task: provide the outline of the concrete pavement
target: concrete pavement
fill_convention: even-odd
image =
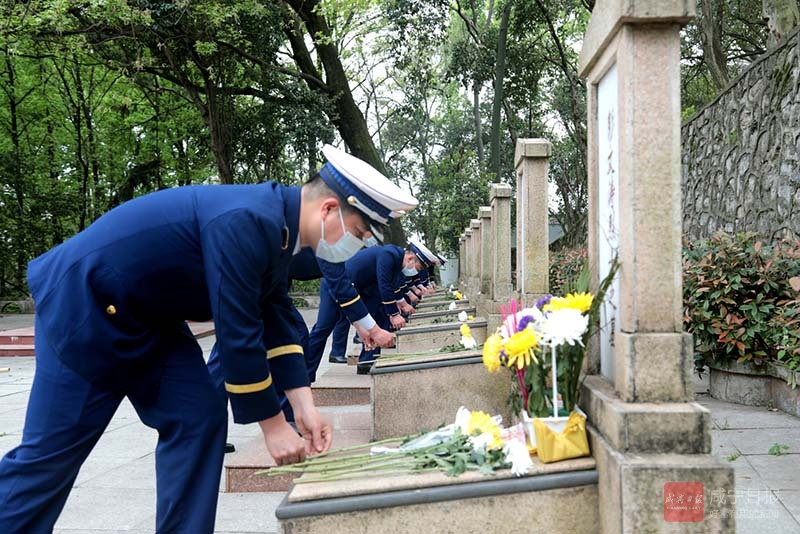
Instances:
[[[712,441],[714,454],[730,462],[735,470],[737,487],[735,495],[716,495],[712,492],[707,498],[736,499],[738,533],[800,533],[800,419],[781,412],[720,402],[707,396],[705,384],[698,381],[697,400],[712,412]],[[141,423],[131,405],[127,401],[122,404],[105,433],[83,467],[54,532],[107,534],[113,532],[153,532],[155,519],[155,485],[154,448],[157,439],[156,432]],[[11,367],[10,373],[0,373],[0,454],[4,454],[19,443],[35,366],[33,357],[0,357],[0,367]],[[221,493],[218,506],[216,533],[265,533],[278,532],[274,511],[285,493]],[[256,425],[235,425],[231,422],[229,428],[229,441],[241,446],[260,433]],[[32,324],[30,316],[0,317],[0,331]],[[207,356],[214,341],[213,337],[198,340]],[[311,309],[302,312],[307,322],[313,324],[317,310]],[[777,444],[789,446],[778,456],[768,453]],[[331,365],[324,358],[321,373]]]

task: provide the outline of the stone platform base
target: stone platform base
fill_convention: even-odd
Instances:
[[[291,487],[293,480],[299,475],[286,475],[271,477],[255,474],[260,471],[275,467],[276,463],[267,450],[263,438],[258,436],[235,452],[226,456],[224,465],[225,473],[225,492],[263,492],[286,491]],[[331,420],[334,430],[332,448],[342,448],[369,443],[371,434],[371,422],[369,406],[349,406],[347,407],[333,407],[321,408],[320,412]]]
[[[709,372],[709,392],[712,397],[720,400],[753,406],[765,406],[774,407],[795,416],[800,417],[800,388],[792,387],[789,382],[796,384],[800,381],[800,372],[792,372],[787,368],[770,363],[763,371],[757,371],[745,365],[733,362],[728,368],[712,367]]]
[[[545,532],[594,533],[597,527],[598,515],[598,499],[597,476],[592,458],[585,458],[544,465],[534,457],[535,473],[516,479],[507,471],[485,476],[475,473],[467,473],[457,477],[448,477],[438,472],[413,475],[377,476],[366,479],[325,483],[297,484],[276,511],[282,533],[353,533],[390,532],[394,534],[416,534],[432,532],[473,533],[518,533]]]
[[[407,326],[396,333],[396,353],[408,353],[432,350],[459,343],[461,338],[460,328],[463,323],[457,322],[414,326]],[[485,340],[487,333],[487,323],[485,319],[479,317],[466,323],[470,326],[472,335],[480,346]]]
[[[464,311],[469,315],[476,316],[476,308],[473,306],[471,307],[453,310],[447,310],[421,311],[411,315],[408,319],[408,326],[416,326],[424,324],[430,324],[443,323],[457,321],[458,314]]]
[[[510,381],[505,373],[490,373],[484,368],[480,351],[466,351],[453,353],[433,353],[429,356],[417,357],[400,360],[377,361],[371,373],[373,381],[372,392],[372,406],[373,436],[376,440],[417,433],[423,430],[431,430],[445,424],[453,422],[458,408],[464,406],[471,410],[481,410],[493,415],[501,414],[506,422],[510,421],[507,402],[510,392]]]

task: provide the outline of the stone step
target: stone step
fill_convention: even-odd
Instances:
[[[225,492],[261,492],[288,491],[297,475],[269,477],[264,475],[255,475],[259,471],[266,470],[277,465],[269,454],[262,436],[258,436],[233,453],[226,455],[225,462]],[[342,406],[338,407],[322,407],[319,411],[329,419],[334,427],[332,448],[344,448],[369,443],[371,434],[369,406]]]
[[[533,456],[534,468],[527,476],[514,477],[509,470],[486,476],[472,471],[453,478],[439,472],[404,475],[379,475],[349,480],[295,484],[275,512],[282,532],[301,532],[309,534],[336,532],[390,532],[396,534],[431,532],[567,532],[576,534],[597,532],[599,523],[598,476],[594,459],[590,457],[545,464]]]
[[[0,345],[33,345],[34,331],[33,327],[27,327],[23,328],[19,328],[11,330],[0,331]]]
[[[33,345],[13,344],[0,344],[0,357],[8,357],[31,356],[35,356],[35,350]]]
[[[352,366],[338,364],[333,365],[312,384],[312,391],[316,406],[323,406],[369,405],[370,401],[372,381],[368,375],[356,375],[356,369]]]
[[[0,331],[0,356],[34,356],[34,350],[35,328],[32,326],[12,330]],[[188,322],[191,331],[197,339],[213,335],[215,331],[213,322]]]

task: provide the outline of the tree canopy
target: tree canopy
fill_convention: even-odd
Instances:
[[[488,184],[499,181],[515,185],[513,153],[517,137],[545,137],[552,141],[550,214],[565,228],[564,245],[580,245],[586,236],[586,128],[585,87],[577,72],[577,57],[594,2],[590,0],[375,0],[32,0],[24,2],[3,1],[0,33],[0,296],[24,295],[26,262],[81,230],[106,211],[135,196],[163,188],[195,184],[262,182],[302,183],[320,164],[322,143],[340,143],[416,194],[421,206],[392,231],[392,241],[401,242],[406,234],[417,234],[438,252],[456,253],[459,233],[488,201]],[[798,4],[792,0],[715,0],[699,0],[698,20],[683,31],[683,114],[694,114],[788,28]],[[781,24],[764,22],[762,15],[774,11]]]

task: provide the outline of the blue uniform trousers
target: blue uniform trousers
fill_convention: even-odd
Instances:
[[[361,295],[369,312],[375,319],[378,326],[385,330],[391,330],[391,323],[388,316],[381,311],[383,305],[380,296],[367,293]],[[381,348],[377,347],[371,350],[367,351],[362,343],[362,349],[359,356],[359,363],[370,363],[379,357],[381,353]]]
[[[142,421],[160,433],[156,450],[157,494],[156,528],[158,532],[213,532],[227,427],[227,413],[224,401],[213,386],[202,356],[202,351],[186,327],[178,331],[158,348],[164,352],[150,371],[139,378],[141,389],[134,383],[127,394]],[[0,463],[0,532],[15,533],[51,532],[83,463],[102,434],[123,398],[123,394],[99,388],[90,383],[64,364],[54,352],[37,317],[36,344],[36,369],[28,406],[21,444],[7,453]]]
[[[346,356],[348,341],[348,337],[350,330],[350,322],[344,313],[340,313],[339,318],[333,330],[332,336],[332,343],[330,355],[335,356]]]
[[[309,374],[309,378],[312,383],[316,380],[316,373],[320,364],[321,360],[327,340],[336,327],[340,319],[344,316],[339,305],[331,295],[327,282],[324,278],[320,286],[320,303],[318,313],[317,320],[309,335],[308,349],[305,353],[307,366]],[[342,349],[342,355],[346,350],[347,337],[345,333],[344,345],[346,346]]]

